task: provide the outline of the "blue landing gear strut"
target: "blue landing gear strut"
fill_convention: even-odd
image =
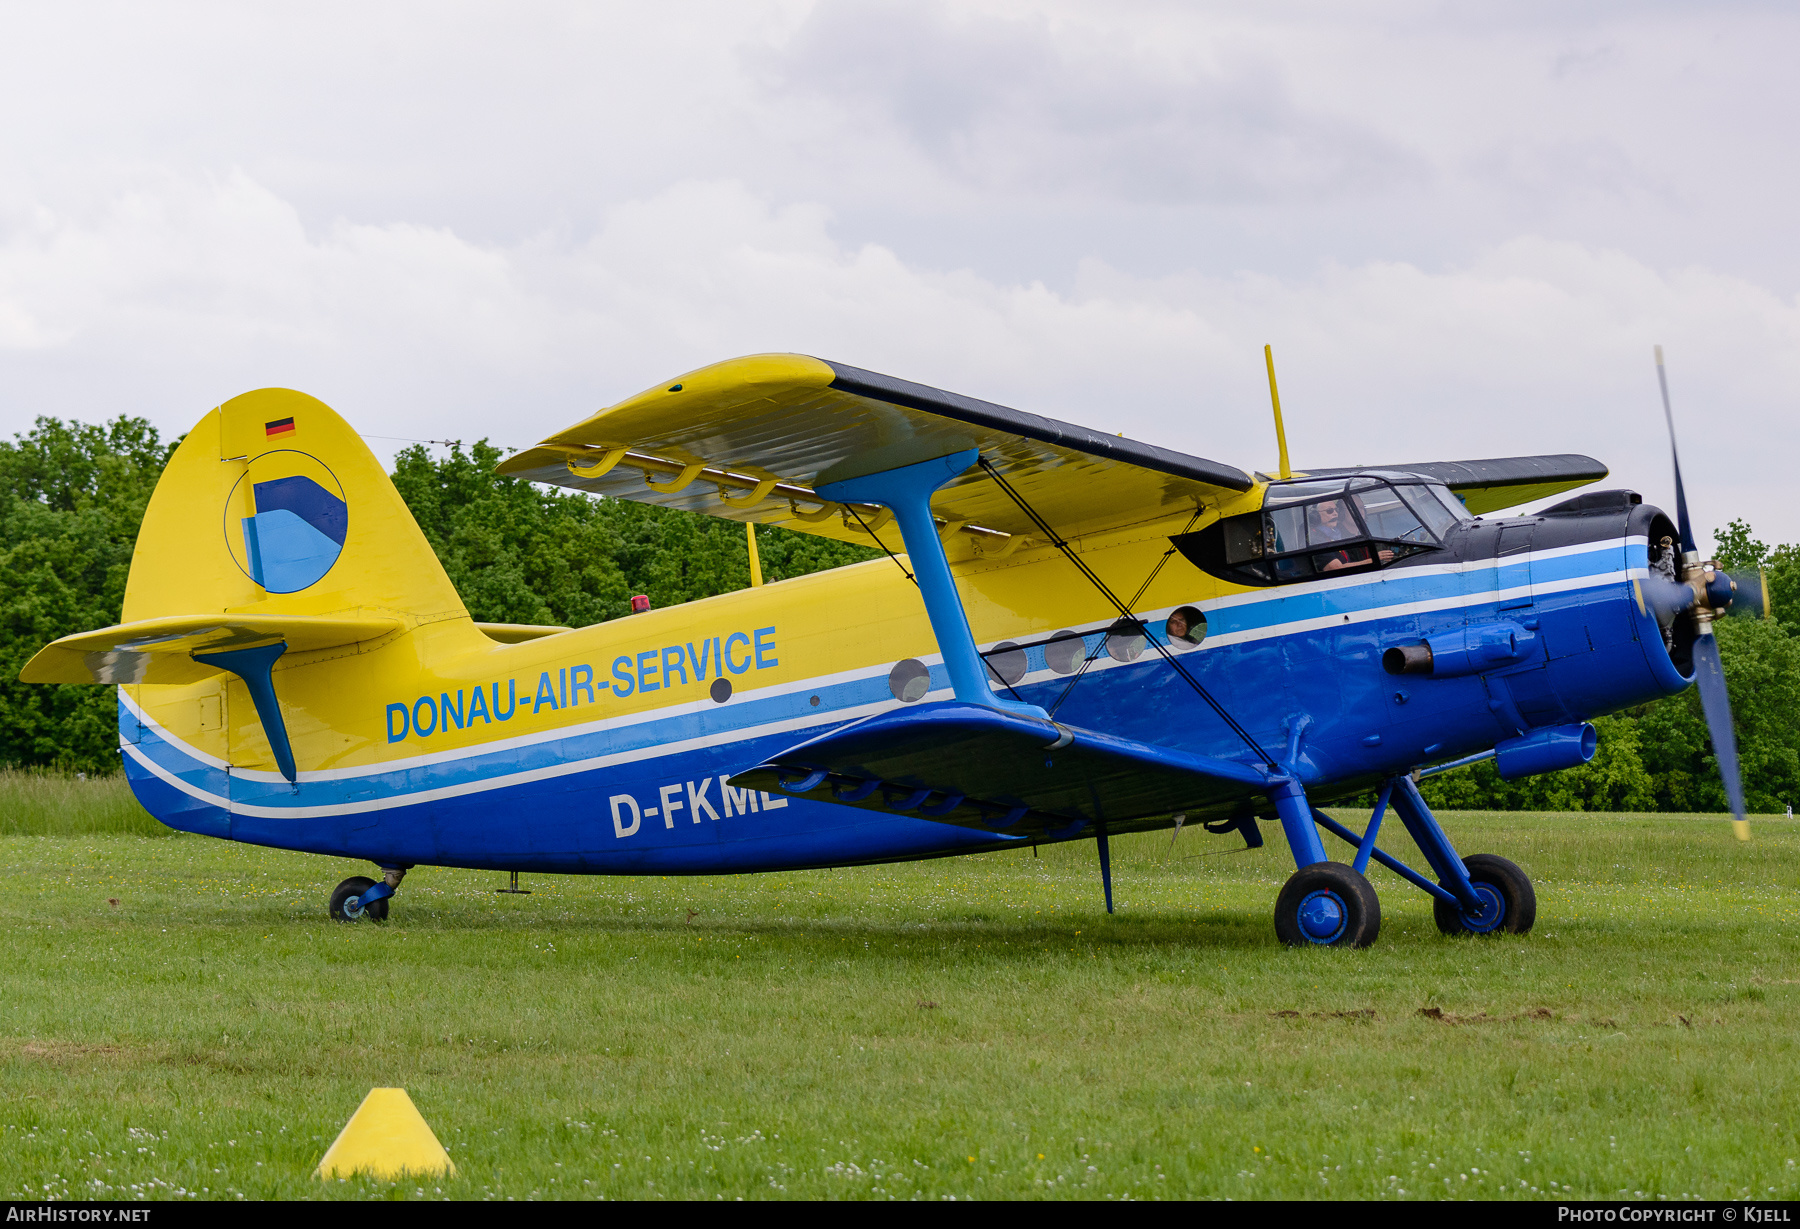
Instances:
[[[1410,777],[1396,776],[1383,783],[1367,831],[1360,836],[1307,803],[1312,821],[1358,849],[1352,866],[1360,873],[1373,859],[1433,897],[1435,920],[1445,934],[1527,933],[1535,921],[1535,894],[1528,877],[1514,863],[1495,855],[1459,856]],[[1375,846],[1384,816],[1391,805],[1438,879],[1434,882]],[[1295,827],[1283,811],[1283,828]],[[1316,832],[1311,836],[1317,849]]]
[[[1289,946],[1367,947],[1377,939],[1380,927],[1380,908],[1377,896],[1360,870],[1327,860],[1303,786],[1291,777],[1272,783],[1271,794],[1298,868],[1283,887],[1276,904],[1275,924],[1278,937]]]
[[[377,882],[361,876],[351,877],[341,882],[331,894],[328,907],[329,915],[338,921],[387,920],[389,903],[409,867],[383,867],[383,881]]]

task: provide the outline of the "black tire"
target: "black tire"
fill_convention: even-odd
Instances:
[[[344,880],[332,892],[329,902],[329,913],[332,919],[347,922],[362,920],[385,921],[388,915],[389,899],[385,898],[376,901],[352,915],[346,912],[346,902],[353,897],[357,897],[376,885],[375,881],[366,877],[356,876]]]
[[[1380,928],[1380,907],[1378,898],[1366,878],[1347,865],[1327,861],[1299,869],[1284,885],[1276,903],[1275,925],[1278,938],[1289,946],[1367,947],[1376,941]]]
[[[1497,924],[1480,929],[1471,926],[1460,908],[1439,900],[1434,900],[1434,916],[1440,932],[1450,935],[1511,933],[1522,934],[1529,932],[1535,922],[1536,902],[1533,885],[1524,872],[1508,859],[1496,855],[1479,854],[1466,857],[1463,862],[1471,880],[1479,888],[1485,886],[1497,896],[1503,907],[1502,917]]]

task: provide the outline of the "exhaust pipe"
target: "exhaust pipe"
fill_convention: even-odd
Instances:
[[[1385,651],[1382,658],[1384,670],[1393,675],[1409,674],[1448,677],[1478,673],[1518,662],[1528,655],[1537,637],[1518,624],[1508,622],[1474,626],[1431,637],[1420,644],[1394,647]]]

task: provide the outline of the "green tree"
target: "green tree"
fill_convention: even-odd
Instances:
[[[631,595],[646,594],[658,609],[749,586],[747,536],[741,523],[645,504],[547,489],[493,472],[503,453],[483,439],[466,452],[458,443],[440,458],[415,445],[397,456],[394,482],[477,621],[585,626],[628,614]],[[878,557],[879,551],[772,527],[759,527],[758,544],[765,580],[778,580]]]
[[[1785,544],[1772,550],[1763,566],[1763,576],[1769,616],[1790,636],[1800,637],[1800,544]]]
[[[1781,810],[1788,801],[1800,801],[1800,724],[1794,717],[1800,710],[1800,642],[1772,620],[1731,618],[1714,621],[1731,700],[1748,810],[1759,812]],[[1697,721],[1701,713],[1697,688],[1677,697]],[[1718,783],[1716,760],[1709,740],[1704,765],[1708,786]],[[1721,783],[1718,804],[1715,809],[1725,809]]]
[[[1714,530],[1716,547],[1715,559],[1726,571],[1754,570],[1761,566],[1770,554],[1769,547],[1753,537],[1753,531],[1747,522],[1733,519],[1725,530]]]
[[[1626,715],[1609,715],[1594,720],[1599,741],[1594,760],[1579,768],[1503,782],[1492,760],[1421,781],[1421,793],[1432,806],[1450,809],[1486,809],[1548,811],[1646,811],[1658,809],[1655,782],[1643,759],[1638,721]]]
[[[40,418],[33,430],[0,445],[0,764],[51,766],[69,770],[110,771],[118,766],[115,692],[106,687],[23,684],[17,673],[42,646],[58,637],[117,623],[142,513],[172,450],[146,420],[123,416],[102,426]],[[640,504],[547,490],[492,472],[502,453],[485,442],[435,459],[422,447],[409,448],[398,457],[393,479],[478,621],[588,625],[628,613],[630,595],[644,592],[661,608],[748,585],[745,530],[737,523]],[[874,557],[880,552],[772,528],[758,531],[765,578],[781,579]]]
[[[1768,616],[1778,622],[1790,636],[1800,636],[1800,544],[1789,544],[1771,548],[1755,538],[1748,523],[1734,519],[1725,530],[1715,530],[1717,562],[1727,571],[1740,577],[1745,573],[1760,574]]]
[[[67,634],[117,623],[138,527],[148,500],[173,445],[165,445],[147,420],[123,416],[102,426],[39,418],[33,430],[0,445],[0,763],[55,766],[66,769],[109,770],[118,767],[116,697],[111,688],[74,685],[29,685],[17,681],[18,671],[46,643]]]

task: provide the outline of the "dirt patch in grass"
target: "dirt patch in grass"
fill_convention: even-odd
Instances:
[[[58,1063],[88,1062],[99,1059],[114,1059],[127,1053],[126,1048],[118,1045],[100,1044],[87,1044],[53,1040],[30,1040],[16,1046],[15,1054],[23,1058]]]
[[[1468,1014],[1449,1013],[1436,1005],[1418,1009],[1417,1014],[1421,1017],[1451,1025],[1463,1025],[1487,1023],[1534,1022],[1547,1022],[1556,1019],[1555,1013],[1541,1007],[1513,1014],[1496,1016],[1484,1011]],[[1611,1026],[1612,1021],[1597,1022]]]

